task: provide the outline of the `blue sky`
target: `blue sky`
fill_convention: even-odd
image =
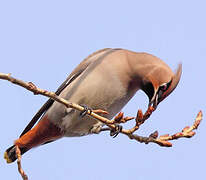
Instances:
[[[159,130],[160,134],[177,132],[187,125],[191,125],[196,115],[201,108],[205,114],[205,86],[206,46],[205,1],[198,0],[194,1],[179,0],[167,1],[131,1],[113,1],[105,0],[100,2],[92,0],[84,1],[52,1],[21,1],[8,1],[0,1],[0,72],[9,73],[18,78],[35,83],[39,87],[49,90],[54,91],[81,60],[96,50],[107,47],[119,47],[140,52],[144,51],[155,55],[164,60],[174,70],[179,62],[183,62],[183,74],[178,87],[158,108],[152,116],[141,128],[137,133],[141,135],[148,135],[155,130]],[[23,156],[23,166],[30,179],[47,179],[51,180],[62,179],[72,179],[77,180],[81,179],[92,180],[117,179],[121,180],[126,179],[147,180],[152,178],[157,180],[196,179],[205,179],[205,134],[206,130],[205,121],[203,121],[195,137],[191,139],[182,139],[173,142],[173,148],[163,148],[153,144],[146,145],[131,141],[123,134],[114,139],[106,133],[78,138],[65,138],[50,144],[33,149]],[[47,98],[40,96],[35,96],[31,93],[21,88],[0,80],[0,97],[1,101],[0,110],[1,116],[0,137],[0,179],[20,179],[17,169],[16,163],[7,165],[3,159],[3,152],[20,134],[35,113],[46,100]],[[136,95],[123,110],[127,116],[134,116],[139,108],[145,109],[148,101],[146,95],[139,91]]]

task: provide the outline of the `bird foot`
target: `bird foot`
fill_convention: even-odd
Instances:
[[[91,114],[92,113],[92,109],[85,105],[81,105],[84,109],[84,110],[80,112],[80,117],[83,117],[87,114]]]
[[[118,124],[114,124],[115,126],[115,128],[110,130],[110,136],[113,136],[113,138],[117,137],[118,134],[122,131],[123,127],[122,126]]]

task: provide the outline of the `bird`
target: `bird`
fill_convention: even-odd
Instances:
[[[180,80],[182,72],[182,64],[180,63],[174,73],[167,64],[159,58],[148,53],[142,52],[136,52],[129,50],[118,48],[104,48],[93,53],[83,60],[71,73],[56,91],[57,95],[71,102],[85,106],[85,112],[88,108],[93,109],[101,109],[109,113],[101,115],[107,118],[111,119],[125,106],[138,90],[142,90],[148,97],[149,101],[148,106],[152,106],[155,110],[160,102],[164,100],[176,87]],[[22,155],[29,150],[35,147],[55,141],[63,137],[78,137],[93,134],[98,134],[104,126],[104,124],[90,116],[83,113],[72,108],[68,108],[60,103],[53,100],[49,99],[39,110],[24,130],[18,139],[14,141],[13,145],[4,152],[4,157],[8,163],[12,163],[17,159],[16,154],[16,146],[18,146]]]

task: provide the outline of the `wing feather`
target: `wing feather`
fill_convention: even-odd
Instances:
[[[92,58],[96,55],[105,51],[109,50],[111,48],[104,48],[106,49],[102,49],[98,51],[97,51],[90,55],[79,64],[72,72],[68,77],[59,87],[55,93],[56,95],[60,95],[61,92],[73,81],[83,72],[84,72],[87,67],[94,61],[96,60],[96,58]],[[46,102],[39,110],[34,116],[32,119],[23,131],[20,136],[20,137],[22,136],[30,130],[36,123],[47,111],[52,105],[54,102],[54,100],[50,98],[50,99],[46,101]]]

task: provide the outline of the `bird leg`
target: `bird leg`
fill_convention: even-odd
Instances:
[[[107,127],[102,127],[99,132],[99,133],[105,131],[111,131],[111,128]]]
[[[114,137],[113,138],[117,137],[117,136],[122,130],[123,128],[124,127],[118,124],[114,124],[115,126],[115,128],[111,129],[110,132],[110,136]]]
[[[84,110],[80,112],[80,117],[83,117],[87,114],[91,115],[90,114],[92,113],[92,109],[90,108],[86,105],[81,105],[84,109]]]
[[[114,119],[109,122],[109,124],[112,124],[116,126],[113,128],[102,128],[100,131],[100,132],[105,131],[110,131],[110,136],[113,136],[114,139],[122,130],[124,128],[118,124],[122,123],[126,123],[126,122],[131,120],[135,118],[136,122],[135,126],[132,128],[128,130],[125,130],[127,134],[131,134],[138,130],[140,125],[144,123],[146,119],[148,119],[154,110],[154,108],[150,106],[145,113],[144,115],[142,112],[142,110],[138,110],[136,117],[124,117],[124,113],[122,112],[121,112],[117,115],[116,115]]]
[[[112,128],[107,127],[105,128],[101,128],[100,132],[105,131],[110,131],[110,136],[113,136],[114,139],[122,130],[124,128],[120,125],[118,124],[123,123],[125,123],[130,120],[134,119],[134,117],[124,117],[124,113],[122,112],[119,113],[119,114],[115,116],[116,117],[107,124],[112,124],[116,127]]]
[[[83,117],[87,114],[91,115],[92,112],[98,114],[109,114],[107,111],[100,109],[93,110],[86,105],[81,105],[84,109],[84,110],[80,112],[80,116]]]
[[[118,125],[121,123],[125,123],[130,120],[134,119],[134,117],[124,117],[124,113],[122,112],[121,112],[116,116],[115,116],[114,120],[110,121],[112,122],[110,123],[115,125],[115,128],[111,129],[110,130],[110,136],[113,136],[113,138],[117,137],[118,134],[122,131],[123,127],[124,126]]]
[[[131,134],[135,132],[135,131],[139,129],[140,125],[144,123],[151,115],[152,113],[155,109],[151,106],[150,105],[145,113],[144,115],[142,112],[142,110],[138,110],[135,120],[136,120],[136,123],[134,127],[130,129],[126,130],[124,130],[128,133],[126,134]],[[114,139],[122,130],[124,128],[118,124],[121,123],[125,123],[130,120],[134,119],[134,117],[124,117],[123,118],[124,114],[125,113],[121,112],[114,118],[114,120],[110,121],[112,122],[110,123],[115,125],[115,128],[111,129],[110,134],[111,137],[112,135]]]

